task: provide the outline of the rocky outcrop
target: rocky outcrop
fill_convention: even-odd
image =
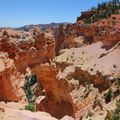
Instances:
[[[0,51],[2,51],[2,56],[0,56],[1,64],[2,65],[0,75],[1,75],[0,84],[1,91],[0,94],[0,100],[11,101],[18,101],[25,97],[24,93],[22,89],[23,84],[25,79],[26,69],[28,67],[32,68],[33,67],[42,63],[49,62],[54,58],[55,54],[55,44],[54,39],[52,33],[44,33],[40,31],[40,30],[36,28],[30,33],[25,32],[6,29],[1,32],[0,43]],[[3,54],[6,53],[7,55],[7,56]]]
[[[32,68],[33,73],[35,73],[37,75],[38,79],[38,84],[43,84],[43,88],[45,89],[45,99],[44,99],[38,104],[37,105],[37,110],[44,111],[48,112],[49,113],[53,116],[60,119],[61,118],[65,116],[66,115],[72,116],[74,117],[75,108],[73,103],[72,98],[69,93],[69,86],[67,81],[60,79],[62,80],[59,80],[55,77],[57,76],[57,72],[56,68],[48,65],[40,65],[42,66],[38,66],[33,69]]]
[[[12,32],[10,35],[9,30],[4,30],[3,34],[0,39],[0,51],[1,51],[8,54],[7,57],[8,60],[12,61],[12,66],[9,61],[7,63],[3,63],[9,65],[4,68],[6,69],[1,71],[0,87],[2,90],[2,92],[0,92],[0,100],[9,101],[18,101],[22,100],[25,101],[25,95],[22,89],[22,87],[24,83],[26,71],[25,71],[27,67],[28,67],[33,70],[33,72],[37,75],[38,79],[38,85],[40,85],[41,81],[45,90],[45,99],[44,99],[38,104],[37,105],[37,110],[40,111],[45,111],[49,113],[53,116],[57,118],[61,118],[65,116],[66,115],[73,116],[74,118],[74,105],[72,99],[72,98],[69,93],[69,87],[67,81],[63,80],[58,81],[57,76],[57,69],[51,66],[47,66],[43,65],[39,66],[41,63],[45,63],[47,62],[51,63],[51,61],[55,56],[55,42],[53,36],[53,34],[49,32],[45,33],[42,32],[37,28],[30,33],[25,32],[21,33],[19,33],[20,38],[12,37],[15,36],[12,30]],[[6,62],[4,58],[2,62]]]
[[[72,48],[63,50],[60,55],[55,58],[56,63],[59,70],[57,76],[59,80],[61,79],[65,79],[68,81],[70,88],[70,93],[73,99],[74,105],[75,103],[76,109],[75,120],[83,119],[92,118],[96,120],[98,116],[98,118],[105,119],[106,114],[109,109],[108,106],[110,107],[110,105],[105,103],[106,94],[108,94],[108,91],[111,87],[113,95],[115,93],[113,89],[118,89],[116,88],[114,83],[120,74],[120,63],[118,59],[119,57],[120,59],[120,47],[119,43],[111,49],[107,51],[104,47],[103,49],[104,44],[102,42],[99,42],[79,48]],[[117,97],[116,97],[111,100],[110,104],[114,104],[115,100],[116,99],[120,99],[119,94],[118,92]],[[88,116],[92,114],[94,115],[92,116]],[[114,90],[117,91],[119,90]]]
[[[63,70],[59,69],[59,72],[58,77],[61,79],[65,79],[65,78],[69,80],[73,78],[79,81],[80,84],[87,82],[94,84],[94,86],[100,89],[101,90],[107,89],[114,78],[115,78],[119,75],[120,71],[120,63],[117,59],[117,57],[120,57],[119,51],[120,53],[119,44],[115,47],[110,50],[111,51],[106,51],[106,50],[102,48],[103,44],[104,43],[98,42],[88,46],[79,48],[72,48],[68,50],[67,50],[62,54],[60,56],[56,57],[56,61],[58,65],[59,66],[65,64],[67,65],[65,66]]]
[[[14,65],[14,63],[12,59],[9,59],[8,55],[4,53],[1,52],[0,55],[0,101],[4,101],[3,100],[7,102],[8,101],[25,101],[25,95],[22,89],[22,87],[24,80],[24,75],[22,75],[18,72],[17,71]]]
[[[79,22],[81,20],[87,19],[92,16],[94,15],[94,11],[84,11],[86,12],[81,12],[81,16],[77,18],[77,22]]]
[[[97,22],[89,24],[85,24],[81,19],[80,21],[73,24],[69,24],[65,27],[62,30],[62,32],[58,32],[57,38],[61,37],[60,38],[62,42],[59,43],[60,47],[59,50],[65,48],[80,47],[84,45],[82,44],[91,44],[100,41],[102,41],[104,45],[103,47],[107,49],[107,50],[111,48],[120,41],[120,35],[119,37],[120,31],[119,25],[120,21],[120,15],[112,15],[111,17],[107,19],[103,19]],[[56,41],[59,41],[59,39],[56,39]],[[77,43],[76,41],[77,38]],[[80,41],[82,40],[83,42]],[[86,12],[85,14],[87,14]],[[84,13],[83,14],[84,16]]]
[[[64,39],[65,39],[64,26],[62,25],[60,25],[58,29],[57,28],[54,34],[56,43],[56,47],[55,52],[56,50],[56,55],[58,55],[60,50],[63,46]]]
[[[79,35],[79,36],[75,33],[74,29],[73,29],[70,27],[75,25],[73,24],[69,24],[65,26],[63,25],[59,26],[59,27],[55,32],[55,36],[56,46],[56,50],[55,48],[56,52],[56,55],[59,55],[60,50],[65,48],[80,47],[84,45],[84,37]]]
[[[52,33],[46,33],[40,32],[40,30],[36,28],[33,32],[30,33],[24,32],[18,35],[21,37],[18,39],[13,37],[9,35],[9,30],[6,30],[2,33],[6,32],[6,34],[2,34],[4,35],[0,38],[0,51],[7,52],[8,52],[9,57],[15,61],[15,65],[19,71],[25,70],[26,67],[31,66],[29,67],[36,65],[34,64],[46,63],[44,62],[49,62],[49,60],[54,58],[55,56],[55,42]],[[8,36],[6,35],[7,33],[8,35]],[[24,64],[23,62],[24,60]]]

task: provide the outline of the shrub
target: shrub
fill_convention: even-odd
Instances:
[[[23,89],[25,92],[27,99],[28,97],[28,102],[34,102],[35,100],[35,95],[37,83],[37,79],[36,75],[29,75],[31,76],[26,76],[25,84],[24,85]]]
[[[118,67],[115,65],[112,66],[116,69]]]
[[[98,4],[98,6],[94,8],[91,8],[90,11],[94,12],[94,15],[91,16],[84,19],[85,23],[93,23],[101,19],[110,17],[112,14],[119,14],[120,12],[119,11],[120,7],[120,3],[119,0],[112,0],[109,2],[103,2],[100,4]],[[113,17],[114,20],[117,18]],[[114,22],[113,23],[114,25]]]
[[[116,105],[117,107],[113,112],[111,116],[110,120],[120,120],[120,100],[119,100]]]
[[[25,106],[25,110],[28,110],[34,112],[35,110],[35,103],[33,102],[29,103],[27,103],[29,104]]]
[[[106,96],[105,97],[105,102],[108,103],[110,102],[113,96],[113,93],[111,88],[110,88]]]
[[[102,53],[99,58],[101,58],[105,56],[107,54],[103,53]]]

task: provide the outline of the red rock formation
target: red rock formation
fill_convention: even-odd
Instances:
[[[110,81],[111,83],[113,82],[111,81],[110,79],[108,83],[108,78],[109,80],[108,76],[104,76],[100,73],[98,72],[94,75],[90,75],[88,71],[84,71],[79,68],[76,68],[74,74],[73,72],[73,76],[75,79],[79,79],[79,84],[83,84],[84,86],[85,82],[85,81],[89,83],[92,83],[94,86],[95,87],[99,89],[100,91],[104,91],[104,90],[109,88]]]
[[[62,25],[60,25],[58,30],[55,31],[55,35],[56,47],[55,52],[56,50],[56,55],[58,55],[59,51],[63,46],[64,40],[65,39],[64,26]]]
[[[50,60],[54,58],[55,54],[55,43],[53,37],[51,33],[42,33],[42,32],[38,30],[34,30],[33,33],[20,32],[19,35],[21,37],[15,37],[16,33],[15,32],[17,31],[13,30],[8,30],[4,31],[1,32],[5,33],[0,37],[0,51],[2,51],[4,53],[8,53],[7,59],[6,56],[4,60],[2,56],[0,59],[2,59],[3,66],[7,64],[8,66],[5,67],[5,69],[1,71],[0,76],[1,74],[0,85],[1,90],[0,93],[0,100],[11,101],[17,101],[21,100],[24,95],[22,92],[23,92],[22,88],[21,88],[23,84],[19,86],[18,83],[22,82],[20,81],[24,82],[25,76],[18,73],[20,72],[25,73],[26,68],[29,67],[31,68],[42,63],[49,62],[50,62]],[[12,66],[8,60],[7,63],[5,63],[6,59],[13,61]],[[20,92],[19,90],[20,88]]]
[[[36,74],[37,74],[38,79],[38,83],[41,83],[41,81],[45,90],[45,99],[42,100],[37,106],[37,110],[44,111],[48,112],[49,113],[53,116],[60,119],[61,118],[65,116],[66,115],[73,116],[74,118],[74,108],[75,110],[72,99],[69,93],[69,88],[68,83],[64,80],[58,80],[56,77],[57,73],[56,68],[55,68],[51,66],[45,65],[40,65],[42,66],[38,66],[32,69],[32,71]]]
[[[8,58],[7,54],[3,53],[0,53],[0,90],[1,88],[0,93],[0,102],[1,100],[8,101],[19,101],[24,99],[25,101],[25,96],[24,91],[23,93],[21,86],[22,88],[22,84],[24,80],[24,76],[18,73],[16,69],[15,68],[13,60]]]
[[[84,24],[84,22],[83,21],[79,22],[74,23],[76,24],[71,24],[67,25],[63,30],[62,28],[62,32],[58,34],[56,38],[59,37],[57,38],[61,37],[60,38],[62,42],[59,42],[59,40],[60,39],[56,39],[59,43],[59,48],[60,46],[59,50],[65,48],[78,47],[77,42],[76,44],[75,38],[79,38],[79,36],[82,36],[85,44],[91,44],[96,42],[101,41],[104,43],[104,47],[107,49],[109,49],[115,45],[120,39],[120,23],[119,25],[120,21],[120,15],[115,15],[111,16],[111,17],[107,19],[103,19],[97,22],[90,24]],[[113,18],[115,18],[114,23],[113,25]]]
[[[94,12],[92,11],[84,11],[86,12],[81,12],[81,16],[77,18],[77,22],[80,22],[78,21],[86,19],[94,15]]]
[[[33,33],[33,35],[29,33],[21,33],[21,38],[19,39],[15,39],[12,37],[10,37],[9,32],[6,31],[6,35],[7,33],[9,36],[3,35],[0,39],[0,51],[7,52],[10,58],[15,60],[15,64],[18,70],[21,71],[21,70],[25,70],[26,67],[30,66],[30,67],[36,64],[45,63],[45,62],[49,62],[49,60],[54,58],[55,54],[55,43],[52,35],[50,34],[52,33],[43,33],[37,30],[34,30]],[[23,62],[24,60],[24,64]],[[23,38],[24,37],[26,38]]]

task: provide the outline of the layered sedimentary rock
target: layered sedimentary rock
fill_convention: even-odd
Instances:
[[[78,115],[78,120],[83,115],[88,112],[88,108],[93,110],[95,100],[98,99],[96,96],[100,96],[103,100],[104,96],[104,91],[108,89],[115,79],[119,76],[120,72],[120,62],[118,58],[120,58],[120,47],[119,43],[120,38],[119,33],[120,33],[119,22],[119,15],[113,15],[116,19],[116,24],[113,26],[111,18],[103,20],[101,20],[97,23],[91,24],[92,25],[83,24],[83,22],[78,22],[74,24],[70,24],[66,26],[62,25],[53,33],[53,31],[49,31],[43,32],[36,28],[28,32],[12,30],[10,29],[0,30],[0,68],[0,101],[17,101],[26,100],[25,95],[22,89],[24,83],[26,72],[26,68],[29,67],[33,73],[37,75],[38,79],[37,87],[39,92],[40,86],[38,86],[42,84],[45,91],[45,98],[40,101],[36,106],[38,111],[44,111],[49,113],[53,116],[59,119],[67,115],[74,117]],[[55,56],[55,54],[60,55],[55,58],[55,63],[53,64],[53,59]],[[40,65],[41,63],[45,63],[47,62],[51,65],[43,64],[45,65]],[[60,50],[64,48],[68,48],[70,49]],[[101,94],[99,93],[99,89],[103,93]],[[39,93],[36,93],[37,97],[39,97]],[[101,104],[100,102],[100,107],[102,110]],[[118,44],[114,46],[117,42]],[[102,101],[105,104],[104,100]],[[114,86],[111,87],[114,88]]]
[[[102,19],[94,23],[89,24],[85,24],[84,22],[80,20],[80,21],[73,24],[69,24],[65,27],[62,28],[64,29],[59,29],[62,31],[57,33],[59,34],[56,37],[56,41],[58,37],[58,41],[60,36],[61,43],[60,41],[59,43],[60,47],[59,50],[64,48],[68,48],[77,47],[83,46],[84,42],[86,44],[91,44],[100,41],[104,42],[103,43],[105,48],[108,49],[112,48],[119,40],[120,42],[120,35],[119,37],[120,32],[120,28],[119,26],[120,20],[120,16],[118,15],[113,15],[107,19]],[[77,43],[76,41],[77,38]],[[113,19],[114,17],[114,20]],[[114,25],[113,23],[114,22]]]
[[[105,119],[106,115],[107,115],[107,111],[112,110],[115,108],[115,100],[116,100],[120,99],[118,90],[114,83],[120,74],[120,61],[117,59],[120,58],[120,46],[119,41],[114,47],[107,51],[104,47],[103,49],[104,44],[101,42],[99,42],[79,48],[73,48],[62,50],[61,54],[55,58],[56,63],[59,70],[57,77],[59,79],[66,79],[69,84],[70,88],[70,93],[73,99],[73,101],[77,109],[76,108],[75,120],[84,119],[86,120],[92,112],[93,116],[89,118],[93,119],[92,118],[96,120],[97,118],[101,119]],[[108,91],[111,87],[113,94],[118,94],[110,101],[109,105],[105,103],[106,94],[108,94]]]
[[[12,101],[18,101],[20,100],[25,96],[23,91],[22,89],[23,83],[21,86],[20,82],[23,82],[24,84],[26,69],[28,67],[32,68],[41,63],[49,62],[54,58],[55,54],[55,44],[54,39],[52,33],[44,33],[39,30],[37,28],[32,31],[28,33],[28,32],[21,31],[17,31],[9,29],[2,30],[0,34],[0,50],[4,56],[1,56],[0,61],[1,59],[1,66],[2,64],[1,71],[0,88],[2,88],[0,92],[0,98],[1,100]],[[3,54],[7,54],[7,56],[5,55]],[[19,91],[20,88],[20,93]]]
[[[21,75],[19,72],[18,73],[14,64],[14,61],[8,57],[7,52],[6,54],[2,52],[0,52],[0,102],[1,100],[8,101],[21,101],[19,100],[23,101],[21,100],[25,101],[25,95],[23,91],[22,92],[22,87],[24,79],[24,75]]]
[[[55,67],[48,65],[42,65],[38,66],[32,69],[33,73],[35,73],[37,75],[38,79],[38,85],[42,83],[43,87],[45,90],[45,99],[44,99],[37,104],[37,110],[44,111],[48,112],[49,113],[53,116],[60,119],[61,118],[65,116],[66,115],[72,116],[74,117],[75,108],[73,103],[72,98],[70,95],[68,82],[62,79],[60,80],[58,80],[56,76],[57,76],[57,69]]]
[[[94,11],[84,11],[86,12],[81,12],[81,16],[77,18],[77,22],[81,21],[82,20],[86,19],[94,15]]]
[[[7,30],[4,30],[3,33],[3,34],[0,39],[0,51],[7,52],[10,58],[14,59],[16,67],[17,67],[19,71],[25,70],[25,68],[29,66],[33,66],[34,64],[38,64],[42,63],[49,62],[49,60],[54,58],[55,54],[55,44],[54,39],[52,33],[44,33],[40,31],[40,30],[36,28],[36,29],[32,30],[34,31],[29,33],[27,32],[22,32],[18,34],[21,37],[17,38],[12,37],[16,35],[15,33],[14,35],[12,31],[12,35],[13,36],[9,35],[11,31]],[[5,31],[6,34],[4,34]],[[23,62],[24,59],[24,64]]]

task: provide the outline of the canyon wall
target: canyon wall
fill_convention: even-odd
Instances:
[[[56,39],[58,42],[60,37],[59,47],[55,47],[58,48],[60,49],[58,50],[65,48],[79,47],[84,45],[85,44],[91,44],[100,41],[102,41],[104,45],[103,48],[104,46],[107,50],[111,48],[116,44],[117,44],[120,39],[119,33],[120,35],[120,29],[119,25],[120,21],[120,16],[118,15],[113,15],[107,19],[102,19],[94,23],[88,24],[84,23],[84,21],[80,20],[73,24],[69,24],[66,26],[62,27],[62,30],[60,27],[61,32],[58,32],[58,35],[55,37],[58,39]],[[115,24],[112,23],[114,22]],[[114,17],[114,21],[113,19]],[[61,37],[62,36],[64,37]]]
[[[55,56],[55,45],[54,38],[52,35],[52,33],[44,33],[40,31],[40,30],[36,28],[30,33],[25,32],[21,31],[17,31],[10,29],[6,29],[1,31],[0,42],[1,60],[1,71],[0,76],[1,74],[0,84],[0,88],[2,89],[0,93],[0,100],[11,101],[18,101],[22,100],[25,96],[24,91],[23,93],[22,87],[24,84],[25,76],[26,72],[26,68],[29,67],[31,68],[38,65],[42,63],[50,62]],[[20,88],[20,93],[19,91]]]

